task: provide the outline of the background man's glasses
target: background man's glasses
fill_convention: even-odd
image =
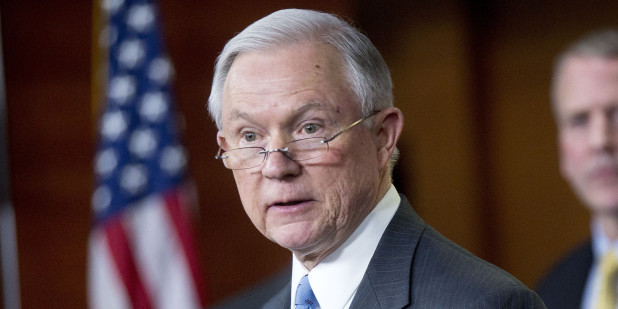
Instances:
[[[295,140],[288,143],[283,148],[267,150],[261,147],[245,147],[228,150],[224,150],[220,147],[215,158],[222,160],[225,167],[229,169],[236,170],[247,169],[257,167],[267,160],[269,154],[275,152],[281,152],[288,158],[295,161],[301,161],[308,160],[320,157],[327,153],[329,149],[329,143],[337,137],[351,129],[358,124],[378,113],[378,110],[371,114],[354,122],[329,138],[322,137],[318,137]]]

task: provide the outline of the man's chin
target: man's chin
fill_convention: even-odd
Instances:
[[[298,223],[292,223],[277,227],[271,230],[267,236],[270,240],[291,251],[304,251],[312,242],[313,233],[309,222],[300,222]]]
[[[588,200],[588,204],[592,206],[592,211],[597,214],[617,216],[618,218],[618,192],[601,196],[598,195]]]

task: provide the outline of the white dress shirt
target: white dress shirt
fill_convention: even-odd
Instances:
[[[321,308],[336,309],[346,309],[350,307],[353,298],[380,240],[382,235],[395,213],[400,203],[401,199],[395,188],[393,184],[382,199],[346,241],[338,248],[320,262],[309,272],[294,256],[291,283],[291,308],[293,309],[297,286],[300,280],[304,275],[308,274],[309,282]]]

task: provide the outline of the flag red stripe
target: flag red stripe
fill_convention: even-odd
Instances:
[[[106,238],[113,259],[124,284],[133,309],[151,309],[153,308],[147,294],[143,283],[138,273],[130,245],[124,228],[120,216],[116,216],[108,221],[105,225]]]
[[[198,255],[195,247],[191,229],[192,223],[188,215],[188,212],[185,206],[181,204],[180,195],[177,188],[167,192],[164,196],[166,208],[177,232],[184,255],[185,255],[198,296],[200,304],[203,308],[205,302],[204,295],[204,290],[205,290],[198,267],[199,263],[197,259]]]

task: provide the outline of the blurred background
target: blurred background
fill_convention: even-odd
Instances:
[[[343,0],[339,1],[294,0],[242,1],[183,1],[161,0],[165,43],[176,69],[176,104],[185,117],[184,141],[189,153],[190,174],[198,189],[200,214],[196,219],[199,255],[207,285],[207,304],[216,303],[287,267],[292,254],[262,238],[243,212],[231,173],[212,157],[217,150],[215,127],[204,108],[210,89],[214,60],[226,41],[252,22],[277,9],[292,7],[322,10],[344,16],[368,34],[392,68],[396,104],[405,114],[405,128],[400,144],[402,156],[395,175],[399,191],[407,195],[418,212],[431,225],[472,252],[504,268],[532,287],[557,257],[588,235],[588,215],[559,175],[556,139],[548,92],[553,58],[568,42],[594,29],[618,25],[618,0],[416,1]],[[68,0],[16,1],[1,0],[0,7],[6,86],[11,195],[16,215],[22,308],[86,308],[87,245],[91,219],[91,196],[94,178],[92,165],[96,142],[96,114],[92,108],[93,2]]]

